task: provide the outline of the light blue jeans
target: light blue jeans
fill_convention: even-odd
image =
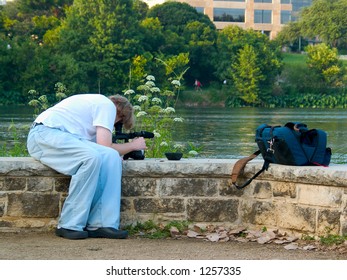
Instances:
[[[121,179],[122,173],[122,160],[117,151],[111,148],[96,144],[96,143],[79,138],[69,133],[64,132],[58,129],[49,128],[42,125],[40,125],[30,130],[27,141],[27,147],[31,156],[60,173],[71,176],[71,180],[67,197],[64,203],[58,226],[63,228],[81,231],[86,227],[90,228],[109,227],[118,229],[120,221]]]

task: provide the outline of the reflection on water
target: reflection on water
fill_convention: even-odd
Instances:
[[[342,109],[323,110],[317,109],[274,109],[252,108],[182,108],[177,110],[177,114],[185,119],[185,122],[174,128],[175,130],[174,136],[176,141],[181,142],[191,142],[195,145],[203,145],[203,157],[218,158],[239,158],[250,154],[258,149],[254,140],[255,130],[258,125],[265,123],[272,125],[282,125],[290,121],[306,123],[309,128],[317,128],[325,130],[328,134],[328,146],[332,147],[333,155],[332,162],[347,162],[347,146],[346,142],[347,136],[347,111]],[[0,107],[0,144],[5,142],[9,143],[11,139],[8,128],[12,121],[18,129],[24,125],[29,126],[33,120],[33,112],[32,108],[22,107]],[[26,136],[26,131],[19,136],[25,140]]]
[[[325,130],[328,134],[328,145],[333,149],[333,162],[347,162],[347,147],[345,139],[347,139],[347,110],[289,109],[274,109],[252,108],[190,108],[177,110],[179,114],[185,118],[185,121],[175,134],[176,141],[190,141],[197,145],[203,145],[207,157],[220,158],[239,158],[250,154],[257,150],[257,146],[255,142],[255,130],[260,124],[265,123],[272,125],[283,125],[287,122],[302,122],[307,124],[309,128],[317,128]]]

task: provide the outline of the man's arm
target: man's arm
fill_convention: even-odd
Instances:
[[[103,127],[97,125],[96,130],[96,143],[107,147],[110,147],[118,151],[120,155],[123,155],[135,150],[143,150],[147,149],[145,142],[145,139],[142,137],[137,138],[130,142],[120,144],[112,143],[112,133],[107,129]]]

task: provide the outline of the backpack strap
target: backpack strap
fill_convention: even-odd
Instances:
[[[259,176],[263,171],[267,170],[271,161],[267,160],[266,156],[265,159],[264,163],[262,167],[259,171],[243,184],[239,186],[239,185],[236,184],[237,179],[239,175],[243,170],[247,163],[257,157],[261,152],[262,151],[258,150],[251,155],[247,157],[241,159],[236,162],[234,166],[231,174],[232,184],[238,189],[242,189],[244,188],[252,182],[252,180]]]

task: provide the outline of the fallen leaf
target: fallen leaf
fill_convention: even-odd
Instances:
[[[287,250],[295,250],[299,248],[298,244],[296,243],[292,243],[290,244],[289,244],[283,247]]]
[[[209,241],[216,242],[219,240],[219,234],[215,233],[211,233],[211,234],[206,235],[206,237]]]
[[[318,248],[312,245],[306,245],[308,246],[304,246],[303,249],[304,250],[308,250],[308,251],[317,249]]]
[[[171,237],[177,237],[179,234],[180,236],[180,234],[179,230],[175,227],[171,227],[170,230]]]
[[[188,230],[187,235],[189,237],[194,238],[198,236],[199,234],[197,232],[190,230]]]
[[[247,230],[246,229],[245,227],[237,227],[239,228],[231,229],[229,232],[229,234],[232,235],[236,235],[241,233]]]

